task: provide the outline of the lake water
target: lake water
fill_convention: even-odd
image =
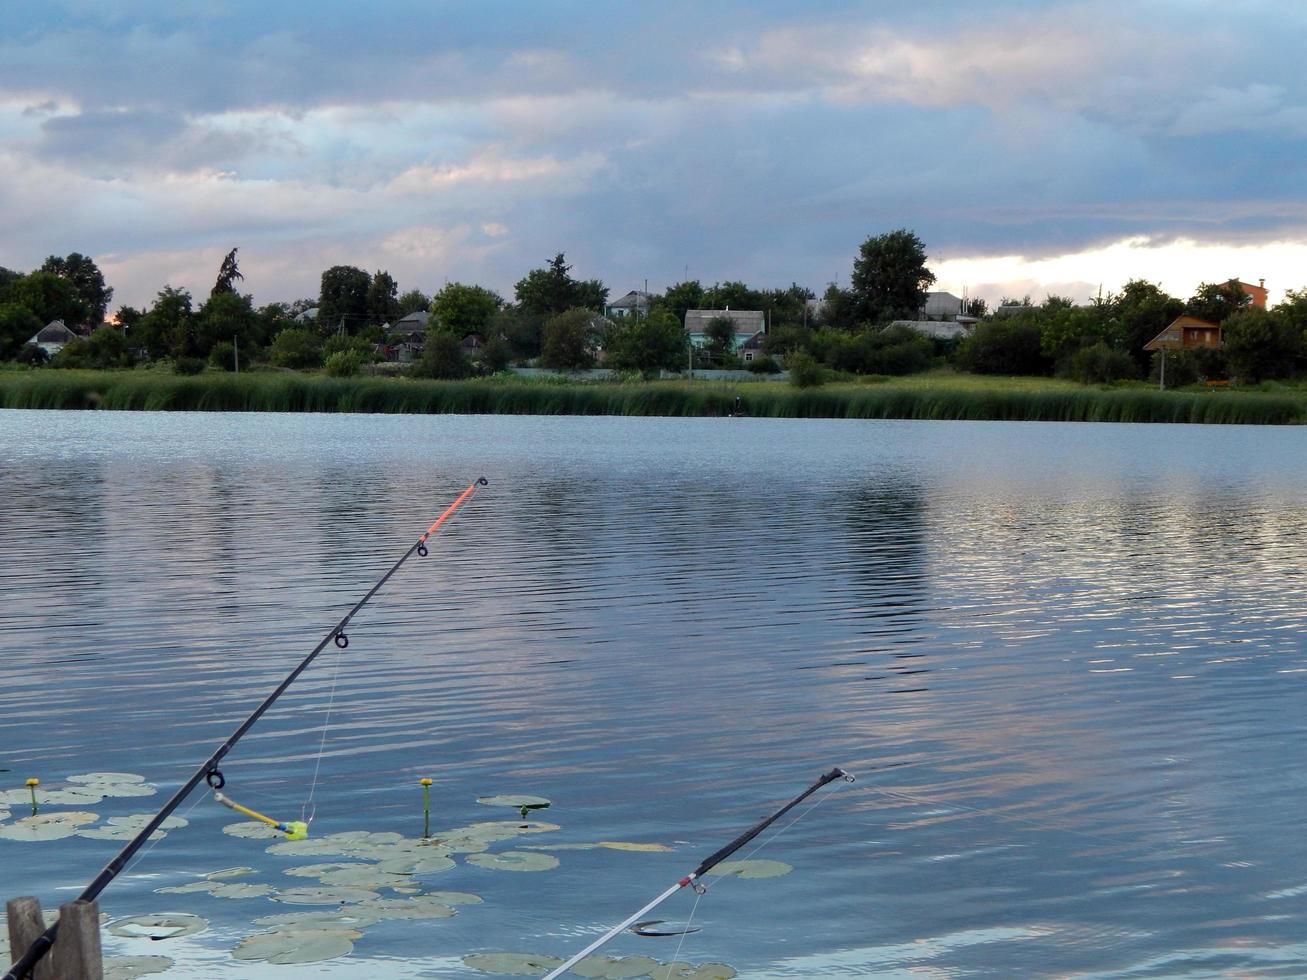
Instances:
[[[180,810],[189,818],[101,896],[110,916],[180,910],[208,917],[210,930],[176,941],[105,939],[109,951],[170,954],[176,976],[490,976],[462,966],[464,954],[491,951],[569,955],[835,764],[857,774],[753,856],[794,866],[784,877],[724,880],[698,901],[681,892],[656,917],[702,926],[679,946],[681,961],[730,963],[742,976],[1298,976],[1307,974],[1304,732],[1307,715],[1307,430],[1297,428],[830,421],[8,412],[0,415],[0,770],[0,790],[97,770],[141,773],[162,792],[93,806],[103,817],[154,810],[475,476],[491,481],[353,623],[347,652],[330,649],[223,764],[232,797],[282,819],[295,819],[312,788],[315,836],[355,829],[421,834],[421,776],[433,777],[433,830],[513,815],[475,802],[478,795],[532,793],[554,801],[540,816],[562,828],[495,847],[657,841],[672,852],[556,848],[557,869],[513,874],[467,863],[423,880],[425,888],[473,892],[486,900],[448,919],[388,921],[367,928],[349,958],[300,968],[233,962],[228,953],[256,918],[303,907],[153,891],[239,864],[276,888],[315,883],[283,871],[322,858],[288,858],[221,832],[235,817],[199,793]],[[53,906],[79,892],[120,845],[75,837],[43,843],[0,840],[1,898],[34,893]],[[606,952],[671,960],[682,939],[624,936]]]

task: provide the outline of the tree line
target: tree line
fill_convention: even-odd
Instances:
[[[688,310],[761,310],[769,327],[750,370],[776,371],[782,361],[800,381],[815,382],[828,372],[895,375],[947,365],[972,373],[1064,376],[1089,383],[1148,377],[1158,361],[1142,347],[1184,312],[1223,326],[1224,348],[1169,354],[1167,377],[1173,384],[1231,375],[1251,382],[1291,376],[1307,364],[1307,290],[1290,292],[1273,310],[1259,309],[1236,283],[1204,284],[1187,300],[1169,296],[1160,286],[1138,279],[1083,306],[1055,295],[1040,302],[1005,300],[994,312],[976,300],[967,309],[980,320],[966,336],[953,340],[933,339],[893,321],[916,319],[934,282],[922,241],[906,228],[866,238],[855,256],[847,289],[831,284],[820,300],[806,287],[756,288],[736,280],[707,285],[689,279],[647,297],[626,316],[604,317],[610,290],[600,279],[576,277],[563,252],[520,278],[510,300],[481,285],[450,282],[430,296],[416,288],[402,292],[390,272],[340,265],[322,272],[318,296],[258,307],[236,287],[242,279],[235,248],[225,256],[209,294],[199,303],[189,291],[166,285],[148,308],[118,307],[113,322],[69,344],[53,359],[52,367],[127,367],[142,362],[167,362],[182,373],[259,365],[352,374],[395,340],[385,329],[410,313],[427,312],[421,355],[409,368],[414,375],[448,378],[495,372],[514,362],[572,370],[596,365],[642,373],[697,367],[739,367],[735,322],[724,315],[709,321],[701,348],[688,346],[684,320]],[[72,328],[101,325],[114,293],[91,258],[74,253],[48,259],[30,274],[0,269],[0,359],[42,363],[45,354],[25,342],[51,320],[61,319]]]

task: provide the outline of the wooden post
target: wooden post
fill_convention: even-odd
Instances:
[[[104,980],[98,902],[78,900],[61,905],[58,934],[50,955],[52,975],[60,980]]]
[[[6,909],[10,955],[9,963],[16,962],[43,933],[45,928],[39,901],[36,897],[20,897],[7,902]],[[50,980],[53,976],[48,957],[39,963],[33,975],[36,980]]]

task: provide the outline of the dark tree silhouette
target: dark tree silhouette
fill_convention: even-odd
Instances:
[[[245,279],[238,269],[236,255],[239,248],[233,248],[226,256],[223,261],[215,284],[211,292],[211,296],[235,293],[234,281]]]

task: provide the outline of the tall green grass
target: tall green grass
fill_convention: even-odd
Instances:
[[[1307,422],[1307,396],[1299,394],[1228,391],[1160,392],[1140,388],[1104,389],[1064,386],[1000,388],[992,384],[969,385],[963,377],[934,385],[918,380],[911,384],[845,385],[801,390],[778,384],[725,385],[669,382],[558,385],[495,379],[451,382],[382,378],[335,378],[289,373],[184,376],[140,371],[106,372],[37,370],[0,373],[0,407],[36,409],[95,409],[187,411],[312,412],[667,416],[684,417],[729,415],[738,394],[751,416],[794,418],[897,419],[1284,424]]]

